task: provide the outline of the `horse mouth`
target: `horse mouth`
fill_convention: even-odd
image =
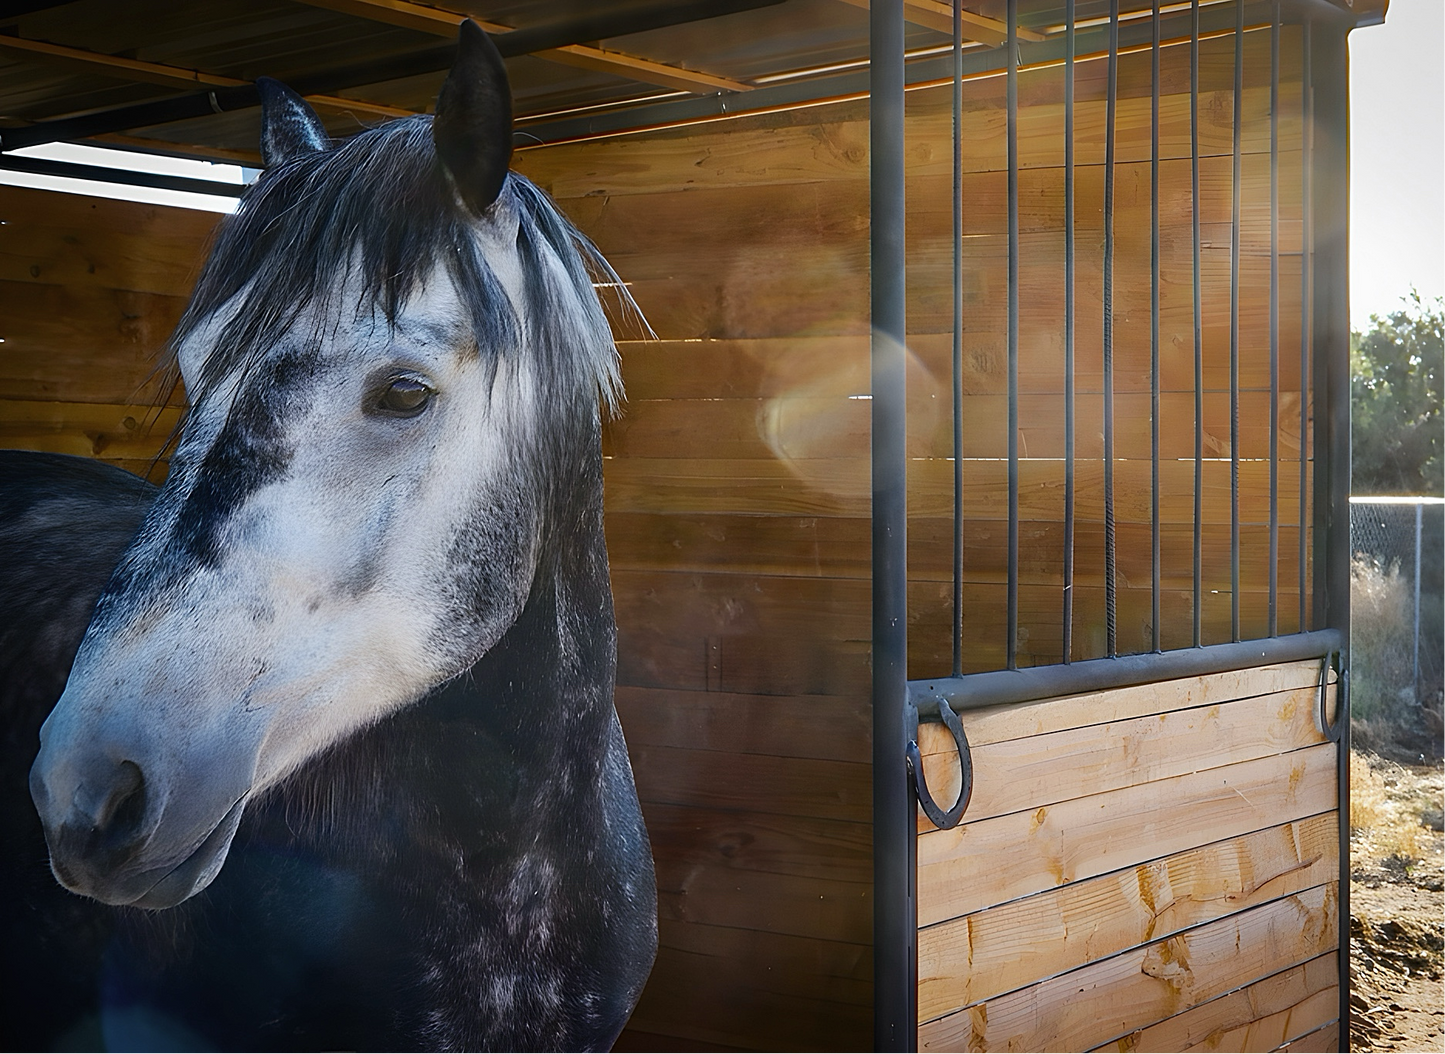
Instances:
[[[206,888],[219,872],[226,858],[230,845],[238,827],[247,800],[244,796],[237,800],[212,830],[188,856],[165,873],[143,893],[125,903],[129,906],[156,910],[173,907]]]

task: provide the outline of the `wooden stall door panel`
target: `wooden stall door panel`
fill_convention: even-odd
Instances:
[[[1098,1047],[1092,1049],[1107,1052],[1216,1050],[1223,1051],[1267,1050],[1305,1036],[1337,1018],[1339,1006],[1338,961],[1332,953],[1315,958]],[[1262,1032],[1272,1037],[1282,1032],[1283,1037],[1266,1046]],[[1272,1022],[1268,1027],[1251,1031],[1258,1022]],[[1282,1028],[1277,1020],[1284,1015]]]
[[[1088,1049],[1102,1037],[1122,1036],[1334,948],[1339,934],[1337,881],[1211,922],[919,1026],[919,1050],[1011,1050],[1068,1051]]]
[[[1337,749],[1318,728],[1320,662],[1300,662],[965,713],[975,758],[975,789],[968,822],[949,832],[919,825],[919,1049],[1026,1050],[1275,1049],[1288,1044],[1318,1042],[1337,1014],[1338,874]],[[930,781],[949,794],[951,748],[928,726],[922,739]],[[1325,691],[1326,719],[1333,713],[1335,689]]]
[[[1203,844],[1331,810],[1336,802],[1334,747],[1323,745],[1272,758],[1265,758],[1101,794],[964,825],[952,831],[934,831],[919,836],[919,925],[928,925],[1008,900],[1042,891]]]
[[[1338,877],[1337,814],[1327,813],[1195,849],[998,906],[919,931],[919,1021],[927,1021],[1108,956],[1246,908],[1321,885]]]
[[[1150,782],[1287,752],[1326,741],[1317,719],[1318,687],[1310,686],[1233,702],[1096,725],[972,748],[974,787],[967,814],[970,822]],[[924,756],[924,774],[939,801],[955,800],[961,776],[955,753],[947,748]],[[934,829],[919,809],[919,833]],[[937,730],[930,728],[929,748],[938,743]]]

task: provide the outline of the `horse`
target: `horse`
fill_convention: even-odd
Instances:
[[[617,350],[592,281],[617,277],[539,188],[511,171],[511,97],[502,60],[485,33],[467,21],[433,116],[404,117],[334,144],[306,102],[276,81],[261,81],[263,173],[221,227],[170,345],[190,402],[163,487],[112,468],[52,454],[0,457],[0,543],[11,569],[0,606],[0,704],[6,725],[5,1036],[14,1045],[166,1049],[607,1049],[625,1024],[652,966],[657,941],[654,866],[613,697],[616,635],[603,530],[601,415],[621,398]]]

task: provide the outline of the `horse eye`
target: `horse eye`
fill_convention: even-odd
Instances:
[[[434,393],[427,385],[415,379],[403,377],[394,379],[379,395],[376,405],[382,412],[400,416],[415,416],[425,409]]]

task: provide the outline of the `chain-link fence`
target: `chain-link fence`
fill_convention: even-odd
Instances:
[[[1351,498],[1352,586],[1351,590],[1352,656],[1352,708],[1357,718],[1407,724],[1434,735],[1432,714],[1439,711],[1445,667],[1445,611],[1442,607],[1442,556],[1445,552],[1445,499],[1415,497],[1381,498]]]

